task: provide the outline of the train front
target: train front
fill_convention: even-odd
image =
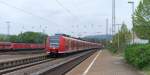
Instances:
[[[51,55],[56,54],[58,53],[60,40],[60,36],[55,36],[57,35],[48,37],[47,42],[47,47],[46,50],[47,48],[47,53]]]
[[[48,54],[52,55],[55,54],[53,55],[63,54],[64,52],[64,39],[62,35],[56,35],[48,37],[47,42],[46,49]]]

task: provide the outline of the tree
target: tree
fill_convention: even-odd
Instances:
[[[21,33],[18,35],[8,35],[10,36],[6,35],[0,35],[0,42],[12,42],[25,43],[44,43],[47,36],[47,35],[42,33],[36,32],[23,32],[25,33]]]
[[[12,42],[17,42],[18,40],[18,36],[16,35],[11,35],[10,34],[9,39],[6,40]]]
[[[131,33],[128,29],[126,24],[123,23],[120,30],[119,30],[117,34],[114,35],[111,43],[111,46],[113,50],[113,52],[117,52],[115,51],[122,49],[125,47],[126,47],[126,45],[130,42],[131,38]],[[119,49],[118,48],[118,42],[119,44]],[[119,39],[119,40],[118,41],[118,39]]]
[[[136,34],[139,38],[146,39],[150,40],[150,0],[144,0],[140,2],[133,17],[134,17],[134,25],[133,29]]]
[[[4,35],[0,35],[0,41],[4,41],[3,42],[6,40],[6,36]]]
[[[18,35],[18,39],[19,38],[17,41],[19,42],[30,43],[44,43],[45,40],[47,35],[41,33],[35,32],[24,32],[26,33],[22,33]]]
[[[131,33],[128,29],[126,24],[124,22],[121,27],[121,31],[120,29],[119,34],[120,44],[124,44],[122,45],[127,44],[131,41]]]

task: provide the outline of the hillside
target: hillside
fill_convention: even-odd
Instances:
[[[111,40],[112,39],[112,35],[91,35],[83,37],[85,39],[89,39],[102,40]]]

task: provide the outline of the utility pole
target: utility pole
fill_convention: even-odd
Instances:
[[[7,27],[7,34],[9,37],[10,33],[10,21],[6,21]]]
[[[115,24],[118,25],[118,40],[117,38],[118,42],[118,50],[120,46],[120,39],[119,30],[119,26],[123,24]]]
[[[106,22],[106,34],[108,37],[108,29],[109,21],[107,17]]]
[[[109,21],[107,17],[106,22],[106,35],[108,38],[108,27]],[[105,39],[106,44],[107,46],[107,41],[109,40]]]
[[[7,37],[6,35],[7,41],[9,41],[10,31],[10,21],[6,21],[7,27]]]
[[[112,28],[110,26],[109,31],[110,36],[112,33]]]
[[[25,29],[23,25],[22,27],[22,29],[21,33],[23,33]]]
[[[46,25],[43,29],[43,33],[44,35],[47,27]]]
[[[40,31],[42,34],[42,26],[40,24]]]
[[[133,16],[132,23],[133,27],[134,27],[134,1],[130,1],[127,3],[132,4],[132,18]],[[134,38],[135,33],[134,35],[134,30],[132,27],[132,39],[133,45],[135,41],[134,40],[135,36]]]
[[[115,19],[116,21],[115,10],[116,6],[115,5],[115,0],[112,0],[112,35],[116,34],[115,33]]]

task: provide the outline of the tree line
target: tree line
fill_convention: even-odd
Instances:
[[[25,33],[21,33],[17,35],[0,35],[0,41],[3,42],[11,42],[24,43],[44,43],[47,35],[39,32],[23,32]]]
[[[108,48],[113,52],[118,52],[123,51],[124,48],[129,44],[130,44],[131,38],[132,35],[130,30],[128,29],[126,24],[124,23],[123,22],[119,31],[117,31],[119,32],[114,35],[113,36],[112,40],[107,42],[106,47]]]
[[[134,24],[133,29],[136,34],[139,38],[150,40],[150,0],[141,0],[133,16]]]

